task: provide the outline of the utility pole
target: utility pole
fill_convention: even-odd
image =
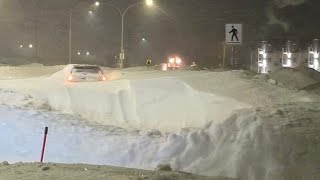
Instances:
[[[225,64],[226,52],[226,44],[227,43],[223,42],[223,68],[225,68]]]
[[[69,11],[69,57],[68,64],[71,64],[72,62],[72,8],[70,8]]]
[[[250,70],[252,71],[253,70],[252,65],[253,67],[253,55],[251,47],[250,49]]]

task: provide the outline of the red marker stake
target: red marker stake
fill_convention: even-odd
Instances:
[[[43,161],[44,154],[46,142],[48,131],[48,127],[45,127],[45,129],[43,141],[42,149],[40,162],[42,163]]]

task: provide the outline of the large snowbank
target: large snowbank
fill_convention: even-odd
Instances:
[[[45,76],[50,76],[54,73],[61,70],[64,67],[62,66],[44,66],[37,64],[28,64],[30,65],[20,66],[4,66],[0,67],[0,79],[22,79],[34,77]]]
[[[14,135],[9,137],[0,134],[0,156],[3,160],[20,161],[33,161],[38,158],[41,136],[44,126],[50,126],[50,137],[47,154],[47,160],[57,162],[103,164],[150,169],[160,164],[169,163],[176,169],[206,175],[222,175],[251,180],[288,179],[311,179],[319,174],[316,168],[319,163],[319,123],[318,119],[320,111],[317,107],[319,96],[302,91],[287,89],[253,78],[251,74],[241,71],[217,72],[180,72],[132,71],[111,72],[115,80],[106,82],[69,84],[64,84],[62,71],[55,73],[54,76],[28,79],[4,80],[0,81],[0,102],[15,108],[22,107],[30,110],[21,110],[0,108],[0,133]],[[42,109],[54,109],[58,112],[35,112],[34,107]],[[114,125],[125,129],[104,125]],[[80,116],[86,120],[79,121]],[[57,113],[64,112],[70,115]]]
[[[16,66],[29,64],[33,63],[32,60],[26,58],[14,57],[0,57],[0,64],[4,66]]]
[[[180,170],[203,175],[237,177],[243,179],[251,180],[310,179],[318,179],[320,174],[317,168],[320,162],[319,152],[320,123],[318,119],[320,112],[317,103],[299,103],[275,107],[240,110],[225,121],[213,122],[199,130],[183,130],[179,133],[173,134],[162,134],[156,131],[151,131],[147,133],[106,126],[91,124],[76,117],[50,112],[26,111],[1,107],[0,128],[0,160],[7,160],[11,162],[22,161],[38,161],[40,150],[43,128],[49,126],[48,142],[45,160],[53,162],[103,164],[117,166],[152,169],[159,164],[170,163],[175,170]]]
[[[269,74],[269,77],[274,80],[278,83],[280,83],[286,87],[291,88],[298,89],[302,89],[309,86],[317,83],[320,82],[320,73],[312,69],[304,67],[300,67],[296,69],[288,68],[281,68]]]
[[[171,77],[148,79],[123,80],[93,83],[63,84],[61,80],[62,72],[58,72],[50,78],[50,82],[46,81],[40,86],[50,87],[50,91],[38,89],[39,93],[47,103],[52,108],[63,112],[82,115],[86,119],[104,124],[122,127],[127,127],[146,130],[151,129],[159,129],[163,131],[178,131],[182,128],[186,128],[190,127],[199,128],[213,120],[222,120],[230,116],[233,110],[249,107],[250,106],[227,97],[219,96],[212,94],[199,92],[194,90],[188,85],[179,79]]]
[[[221,72],[217,73],[211,72],[172,72],[164,73],[155,71],[139,72],[134,72],[124,71],[119,80],[104,82],[90,83],[64,84],[64,75],[62,70],[50,77],[38,79],[7,81],[0,82],[0,84],[4,89],[0,96],[3,104],[19,104],[23,107],[29,107],[33,105],[41,108],[52,109],[67,113],[80,115],[90,121],[94,121],[104,124],[148,130],[149,129],[159,129],[163,131],[176,132],[183,128],[193,127],[199,128],[211,121],[221,121],[230,116],[233,111],[238,109],[266,105],[272,105],[276,103],[299,102],[309,102],[316,101],[318,98],[308,94],[274,86],[264,82],[259,83],[251,79],[245,73],[240,71],[231,72]],[[20,92],[20,97],[26,101],[18,100],[16,102],[11,94]]]
[[[281,104],[291,102],[309,102],[320,101],[319,96],[314,96],[306,92],[273,85],[264,80],[254,78],[251,73],[244,71],[238,71],[216,72],[202,72],[188,76],[186,75],[178,78],[182,80],[188,84],[194,89],[203,92],[212,93],[218,95],[230,97],[238,101],[248,104],[252,106],[271,106],[275,104]]]

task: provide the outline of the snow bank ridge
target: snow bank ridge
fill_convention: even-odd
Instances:
[[[69,113],[82,115],[84,118],[104,124],[128,128],[147,129],[159,129],[163,131],[176,131],[186,127],[201,127],[210,121],[215,120],[221,120],[227,118],[234,109],[244,107],[244,105],[232,99],[220,97],[196,91],[180,80],[173,78],[156,78],[158,79],[138,80],[126,80],[112,81],[104,83],[84,83],[65,85],[60,83],[53,86],[47,96],[48,104],[54,109]],[[227,105],[229,107],[224,109]]]

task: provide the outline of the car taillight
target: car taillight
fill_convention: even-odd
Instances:
[[[68,81],[72,81],[73,79],[72,75],[69,75],[67,78]]]

